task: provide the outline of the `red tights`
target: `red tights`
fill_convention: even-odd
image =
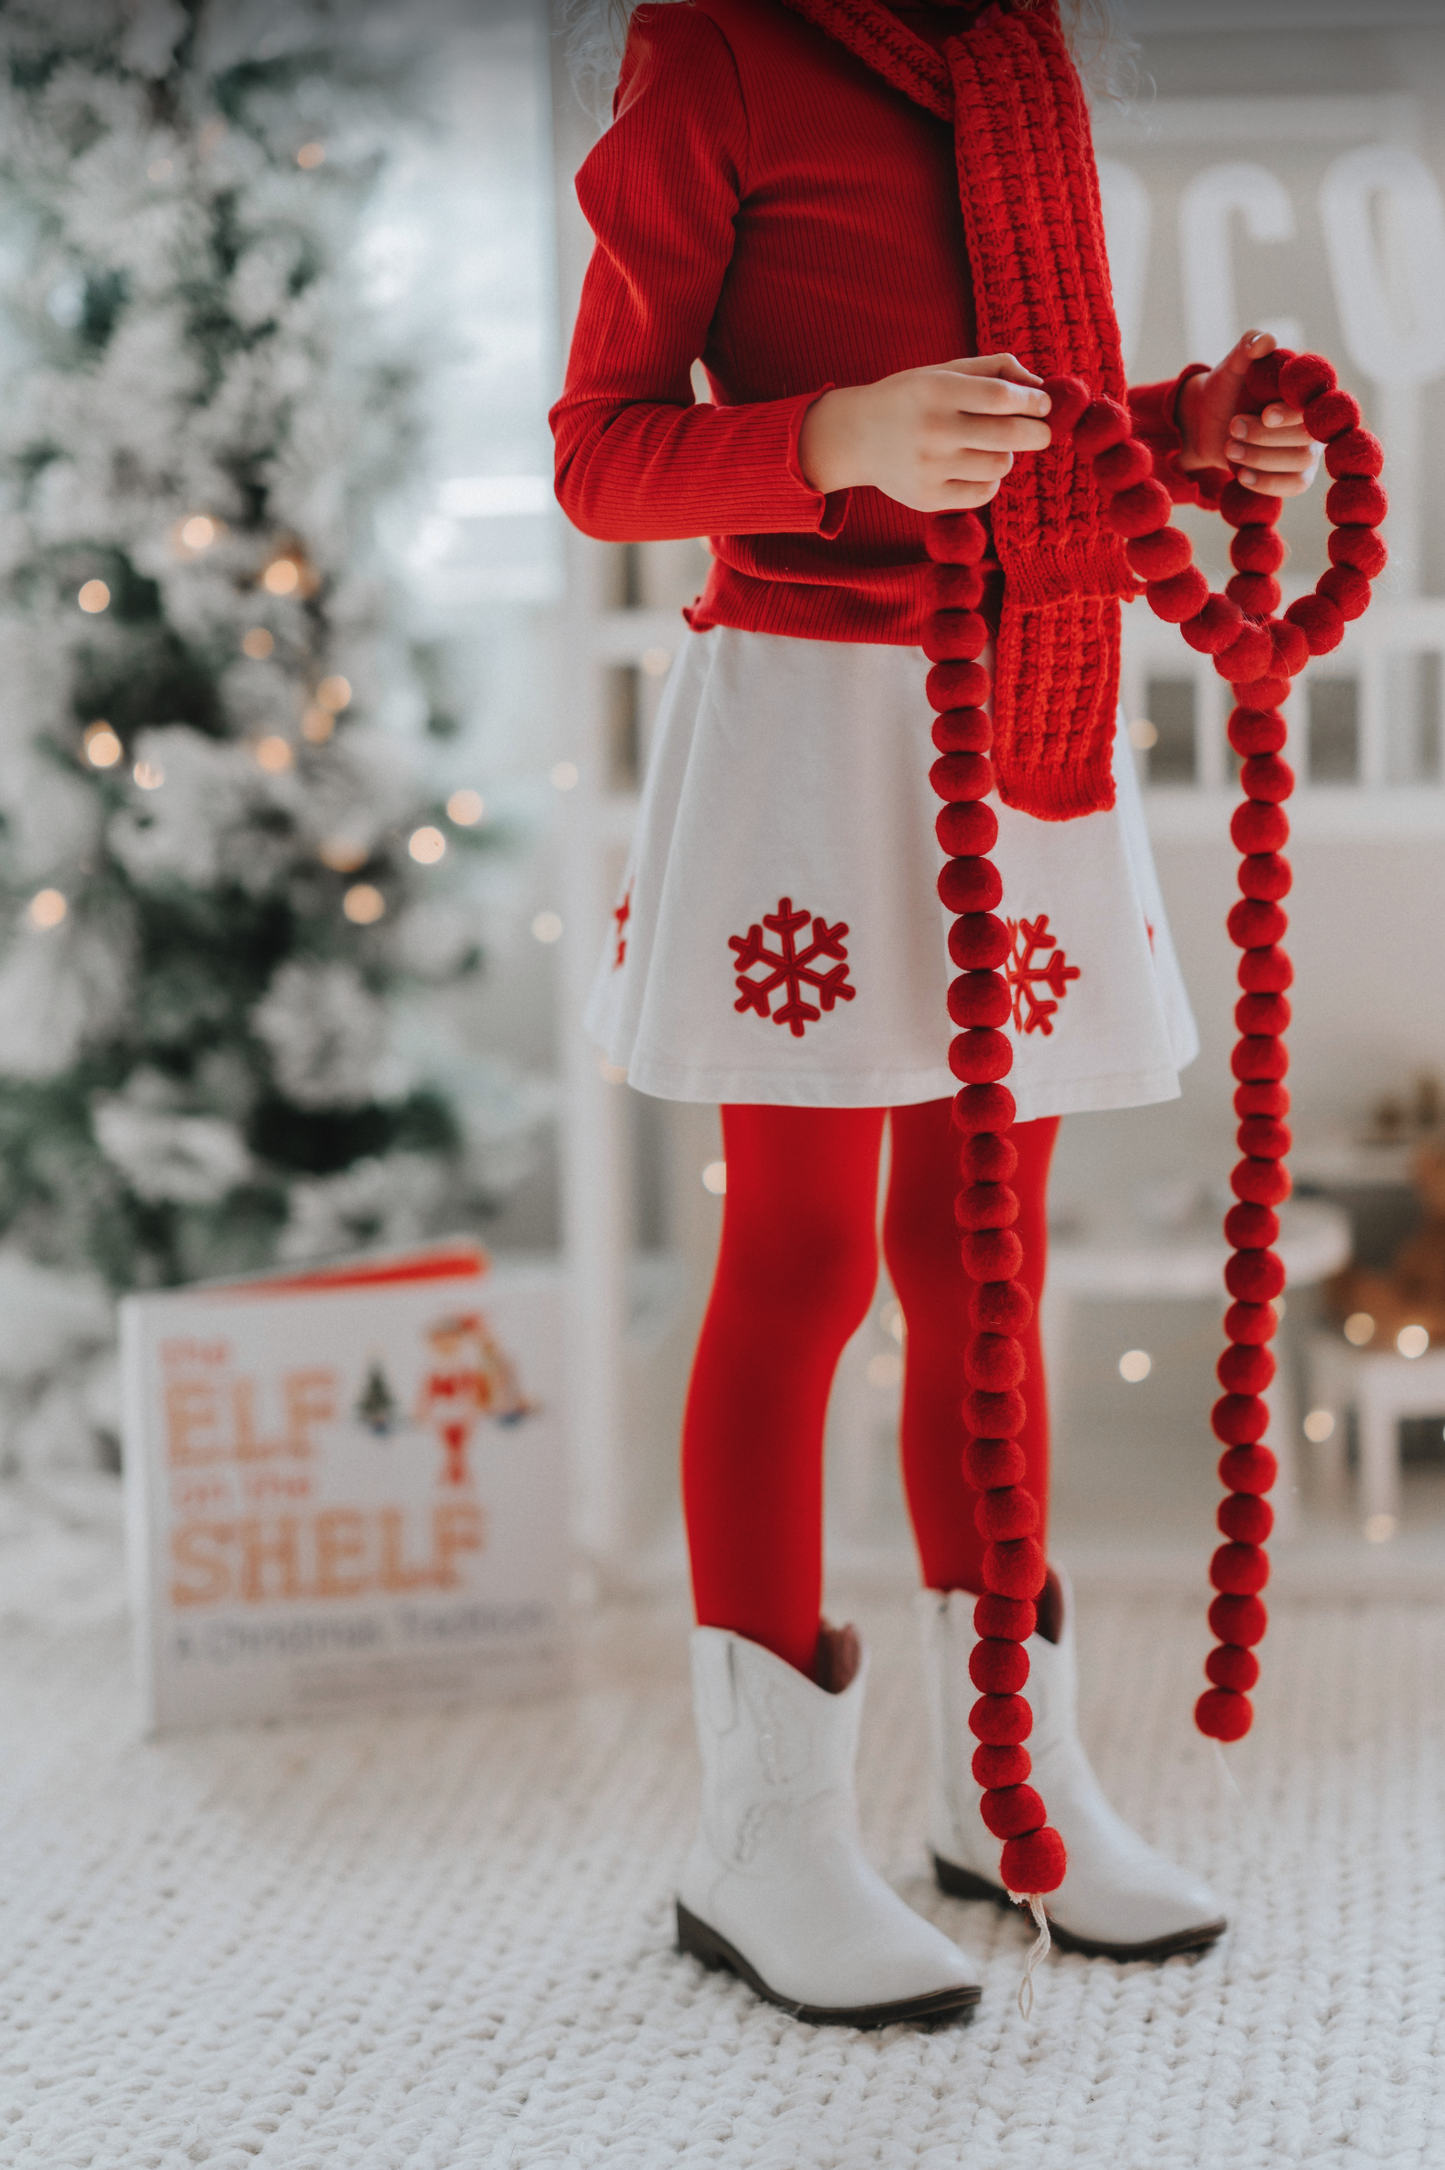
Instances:
[[[822,1594],[823,1434],[829,1392],[841,1350],[867,1314],[877,1278],[877,1187],[885,1110],[736,1105],[722,1109],[728,1188],[716,1276],[693,1367],[684,1427],[683,1487],[697,1619],[757,1641],[804,1672],[814,1667]],[[891,1171],[883,1223],[884,1253],[908,1329],[901,1441],[903,1477],[925,1584],[980,1591],[983,1542],[973,1526],[974,1497],[961,1472],[969,1292],[953,1215],[959,1142],[947,1100],[892,1109]],[[1048,1424],[1037,1314],[1045,1267],[1047,1173],[1058,1125],[1056,1118],[1016,1126],[1023,1274],[1037,1311],[1025,1336],[1027,1486],[1044,1510],[1048,1484]]]

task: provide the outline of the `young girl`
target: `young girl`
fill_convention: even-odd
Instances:
[[[980,1992],[965,1954],[907,1907],[865,1859],[851,1776],[867,1665],[855,1634],[820,1622],[823,1426],[834,1368],[873,1297],[880,1145],[891,1129],[883,1248],[907,1325],[902,1469],[925,1583],[918,1599],[934,1760],[932,1852],[945,1891],[1001,1899],[999,1848],[979,1819],[967,1719],[982,1547],[962,1469],[968,1294],[954,1222],[946,951],[924,654],[926,514],[987,506],[993,541],[985,611],[995,632],[999,866],[1008,916],[1023,1273],[1036,1307],[1044,1276],[1047,1170],[1060,1115],[1169,1099],[1197,1045],[1151,862],[1128,747],[1088,773],[1060,719],[1088,711],[1116,730],[1118,572],[1067,446],[1050,450],[1044,374],[1075,371],[1100,392],[1124,395],[1085,110],[1054,0],[670,0],[632,13],[612,124],[577,176],[595,242],[556,428],[558,498],[584,532],[611,542],[709,536],[715,562],[666,689],[635,842],[588,1026],[639,1091],[721,1104],[728,1180],[720,1255],[685,1414],[683,1484],[697,1616],[692,1673],[705,1794],[677,1905],[681,1945],[803,2017],[869,2024],[967,2010]],[[1152,1852],[1110,1809],[1076,1739],[1071,1599],[1051,1572],[1029,1643],[1033,1768],[1070,1865],[1048,1913],[1061,1943],[1125,1959],[1205,1947],[1225,1925],[1209,1888]],[[1296,412],[1235,417],[1243,371],[1273,343],[1252,333],[1219,365],[1128,394],[1137,426],[1177,500],[1217,489],[1221,468],[1274,495],[1306,487],[1314,457]],[[1028,1332],[1027,1487],[1046,1501],[1049,1438],[1037,1326]],[[693,402],[696,357],[713,399]]]

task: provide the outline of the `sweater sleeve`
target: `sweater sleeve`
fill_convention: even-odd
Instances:
[[[734,246],[734,220],[747,185],[748,121],[731,52],[717,25],[689,5],[637,9],[630,29],[612,124],[577,173],[578,197],[597,241],[585,280],[562,396],[552,411],[558,500],[581,531],[605,541],[668,540],[704,535],[837,532],[847,493],[826,497],[806,482],[798,455],[803,416],[827,385],[791,397],[733,406],[694,402],[689,369],[703,351]]]
[[[1177,460],[1183,443],[1177,420],[1177,400],[1183,385],[1190,377],[1205,372],[1207,364],[1190,364],[1173,379],[1145,386],[1129,387],[1127,397],[1136,435],[1153,454],[1155,477],[1166,485],[1174,502],[1214,506],[1229,474],[1212,468],[1185,470]]]

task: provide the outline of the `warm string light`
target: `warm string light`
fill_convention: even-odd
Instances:
[[[244,655],[253,660],[265,660],[271,656],[275,647],[274,637],[268,629],[259,626],[250,628],[243,635],[241,644]]]
[[[310,141],[299,147],[295,154],[295,162],[301,169],[309,171],[319,168],[325,162],[326,152],[324,145],[317,141]]]
[[[121,760],[124,751],[121,740],[108,722],[102,719],[92,722],[84,732],[82,741],[85,758],[94,768],[105,769],[113,767]]]
[[[374,885],[367,883],[357,883],[346,890],[343,900],[343,911],[348,920],[358,926],[372,925],[384,915],[386,904],[381,891]]]
[[[56,888],[48,887],[38,891],[27,906],[25,915],[30,926],[37,931],[52,931],[64,921],[68,913],[68,902],[64,894]]]
[[[481,822],[485,813],[485,803],[480,793],[468,786],[452,792],[446,803],[447,816],[456,826],[471,827]]]
[[[111,600],[111,590],[103,580],[96,578],[85,582],[78,591],[77,600],[80,609],[87,614],[96,615],[104,612],[109,607]]]
[[[424,825],[413,832],[408,841],[408,851],[413,860],[422,865],[434,865],[442,859],[447,849],[446,839],[440,830],[430,825]]]

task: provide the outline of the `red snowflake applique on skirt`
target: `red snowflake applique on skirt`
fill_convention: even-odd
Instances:
[[[1003,969],[1012,997],[1013,1026],[1025,1034],[1037,1031],[1049,1037],[1053,1030],[1052,1020],[1071,983],[1081,978],[1080,968],[1069,965],[1056,937],[1048,931],[1048,914],[1042,914],[1035,920],[1022,919],[1006,921],[1011,947]],[[1047,988],[1054,999],[1047,999],[1037,990]]]
[[[613,961],[613,970],[620,969],[625,963],[627,947],[627,928],[631,915],[632,884],[630,882],[621,902],[614,910],[612,916],[615,923],[615,949]]]
[[[740,1013],[752,1010],[778,1024],[787,1024],[795,1037],[803,1037],[808,1022],[815,1022],[839,1000],[851,1001],[858,990],[848,982],[847,950],[842,938],[850,931],[844,921],[830,927],[825,920],[793,906],[790,898],[781,897],[776,911],[750,926],[746,937],[729,937],[729,946],[736,952],[735,973],[740,996],[733,1007]],[[799,948],[797,937],[811,922],[812,939]],[[776,1009],[771,1009],[771,996],[781,988],[786,998]],[[777,936],[777,947],[770,947],[764,937],[764,927]],[[837,960],[827,971],[818,969],[816,959]],[[761,979],[747,976],[757,964],[766,968]],[[816,1004],[805,999],[805,989],[816,994]]]

